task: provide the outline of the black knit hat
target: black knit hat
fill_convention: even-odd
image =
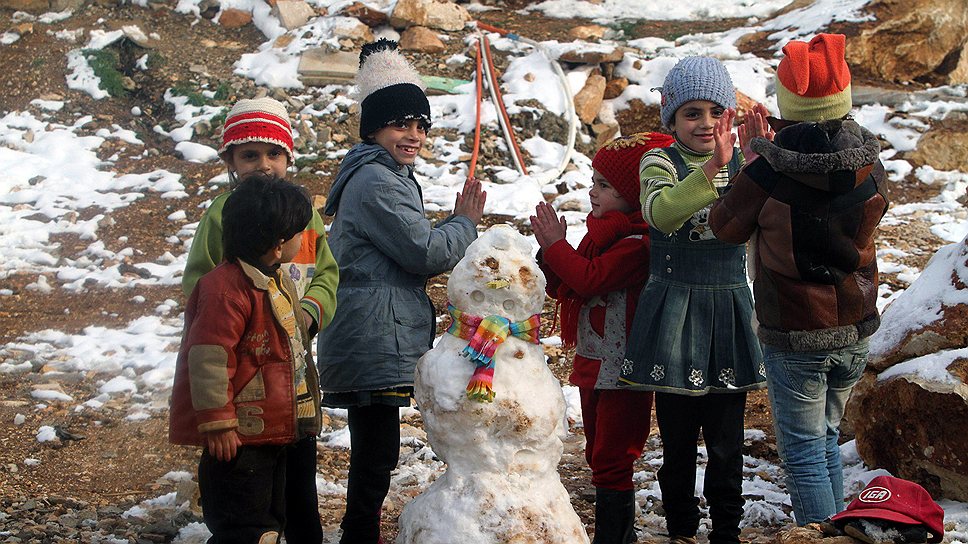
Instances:
[[[415,70],[397,49],[398,43],[384,38],[372,43],[364,44],[360,56],[360,68],[356,76],[357,96],[361,103],[360,137],[366,138],[378,130],[397,121],[408,120],[421,120],[429,126],[431,121],[429,101],[424,93],[425,85]]]

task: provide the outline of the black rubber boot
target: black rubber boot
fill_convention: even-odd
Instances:
[[[634,490],[620,491],[601,488],[596,488],[595,517],[595,530],[593,544],[629,544],[637,541],[637,537],[634,528],[635,507],[634,502]]]

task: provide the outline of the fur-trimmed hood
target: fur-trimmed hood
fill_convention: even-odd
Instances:
[[[786,175],[801,183],[820,190],[837,193],[846,193],[864,181],[878,161],[880,146],[875,136],[852,120],[838,120],[818,122],[802,122],[787,126],[779,131],[772,142],[764,138],[754,138],[751,144],[752,149],[768,162],[775,171]]]

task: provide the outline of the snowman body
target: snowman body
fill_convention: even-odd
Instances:
[[[406,505],[400,518],[398,544],[588,543],[588,538],[556,471],[563,447],[565,404],[560,385],[548,368],[540,345],[509,335],[494,352],[493,402],[468,399],[466,388],[477,365],[462,354],[469,340],[445,333],[436,346],[421,358],[416,368],[415,395],[433,451],[447,464],[446,472],[419,496]],[[460,311],[481,317],[502,316],[512,322],[522,322],[543,309],[545,279],[531,255],[531,245],[513,228],[501,224],[488,230],[469,246],[464,258],[455,268],[448,283],[449,302]]]

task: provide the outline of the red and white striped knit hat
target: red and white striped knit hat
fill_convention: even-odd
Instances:
[[[278,145],[284,148],[288,155],[290,164],[295,162],[292,131],[287,112],[283,104],[269,97],[254,99],[241,99],[232,108],[228,114],[222,132],[221,145],[217,153],[224,159],[226,151],[233,145],[251,142],[264,142]]]

